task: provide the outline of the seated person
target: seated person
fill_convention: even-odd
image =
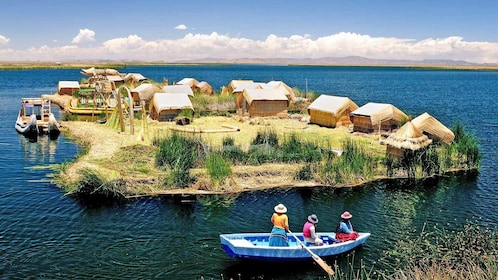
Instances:
[[[350,221],[352,217],[352,215],[347,211],[345,211],[341,216],[341,222],[337,225],[336,232],[336,239],[340,242],[357,239],[359,236],[358,232],[354,231],[353,227]]]
[[[303,227],[303,234],[304,240],[306,244],[319,245],[317,246],[323,245],[323,241],[316,234],[316,224],[318,223],[318,219],[316,215],[314,214],[313,214],[308,216],[307,220]]]

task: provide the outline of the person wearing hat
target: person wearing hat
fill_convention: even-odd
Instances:
[[[318,223],[318,219],[316,215],[312,214],[307,217],[307,221],[305,223],[303,227],[303,231],[304,241],[308,244],[319,245],[317,246],[323,245],[323,240],[319,238],[316,234],[316,224]]]
[[[271,219],[273,226],[271,233],[269,242],[269,246],[289,246],[288,242],[287,233],[286,233],[289,229],[289,225],[288,218],[286,214],[288,209],[283,204],[279,204],[274,207],[275,214],[274,212]]]
[[[346,211],[341,214],[341,222],[337,225],[336,232],[336,239],[341,242],[351,240],[355,240],[360,235],[354,230],[350,220],[352,218],[352,214],[350,212]]]

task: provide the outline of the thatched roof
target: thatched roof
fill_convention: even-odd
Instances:
[[[409,120],[408,122],[403,125],[396,133],[391,134],[388,138],[384,140],[384,143],[399,149],[404,149],[417,150],[424,147],[429,145],[433,141],[430,139],[415,127]]]
[[[242,93],[246,101],[250,104],[254,101],[256,100],[277,101],[285,101],[289,102],[283,90],[279,89],[254,89],[246,88]]]
[[[113,69],[97,69],[93,67],[86,69],[81,69],[81,74],[91,77],[91,76],[102,75],[120,75],[120,74],[117,70]]]
[[[240,86],[244,85],[245,84],[252,84],[255,82],[252,80],[232,80],[228,85],[228,89],[229,93],[233,93],[234,90]]]
[[[80,89],[80,85],[78,81],[59,81],[58,84],[58,93],[60,94],[64,92],[72,92]]]
[[[202,81],[198,83],[193,87],[195,88],[200,92],[206,94],[210,94],[210,95],[214,93],[211,85],[208,83],[204,81]]]
[[[283,89],[285,94],[288,98],[289,100],[293,100],[295,98],[295,94],[292,88],[290,87],[282,81],[271,81],[266,84],[267,87],[275,89],[279,89],[279,88]]]
[[[163,92],[168,93],[181,94],[185,94],[190,96],[194,96],[194,94],[191,88],[187,85],[165,85],[167,86],[163,86]]]
[[[199,83],[196,79],[192,78],[185,78],[175,83],[177,85],[186,85],[192,88],[193,87]]]
[[[412,120],[413,125],[421,131],[429,134],[434,139],[440,141],[449,145],[453,141],[455,137],[452,131],[426,112]]]
[[[356,115],[366,116],[370,117],[371,122],[372,126],[378,125],[385,121],[389,120],[393,120],[397,122],[400,122],[404,120],[408,119],[408,116],[400,110],[394,106],[390,104],[380,103],[374,103],[370,102],[355,110],[350,114],[354,117]]]
[[[316,99],[308,106],[308,111],[313,110],[325,112],[333,114],[335,117],[339,117],[345,110],[349,108],[352,112],[353,111],[359,108],[357,104],[347,97],[333,96],[322,94]]]
[[[151,100],[154,95],[156,91],[155,86],[152,84],[150,84],[144,83],[135,88],[130,90],[130,91],[133,95],[134,93],[138,94],[140,100],[147,100],[145,101]]]
[[[124,81],[127,82],[138,82],[143,81],[148,79],[141,74],[139,73],[129,73],[124,77]]]
[[[264,87],[264,83],[255,83],[251,81],[251,83],[246,83],[242,84],[237,87],[233,89],[232,93],[241,93],[246,89],[263,89]]]
[[[153,99],[153,104],[157,114],[164,110],[181,109],[179,110],[188,109],[194,110],[193,106],[189,98],[186,94],[182,94],[160,93],[155,93]]]

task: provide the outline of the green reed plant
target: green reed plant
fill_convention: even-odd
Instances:
[[[396,246],[384,254],[380,262],[387,267],[384,274],[391,275],[385,279],[416,279],[411,276],[416,275],[432,275],[428,278],[417,278],[421,279],[497,279],[498,273],[498,233],[495,229],[485,228],[469,223],[464,225],[462,229],[450,231],[436,225],[429,229],[423,228],[420,233],[412,235],[408,234],[406,239],[397,242]],[[464,272],[468,277],[445,278],[450,272],[460,276]],[[482,278],[482,271],[486,271],[486,276]]]
[[[70,194],[83,198],[91,197],[98,198],[102,198],[112,200],[121,200],[125,197],[123,193],[124,185],[124,181],[120,180],[106,180],[104,177],[97,173],[97,171],[89,169],[83,169],[81,172],[82,176],[80,180],[76,183],[76,190]]]
[[[215,153],[210,153],[206,158],[206,168],[209,175],[213,183],[215,189],[217,189],[225,179],[232,175],[232,170],[230,165],[230,161],[225,159],[222,155]]]

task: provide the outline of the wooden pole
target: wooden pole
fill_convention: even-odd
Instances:
[[[117,96],[117,102],[118,110],[119,120],[120,124],[121,132],[124,132],[125,130],[124,122],[123,117],[122,105],[121,94],[119,90],[118,89]]]

